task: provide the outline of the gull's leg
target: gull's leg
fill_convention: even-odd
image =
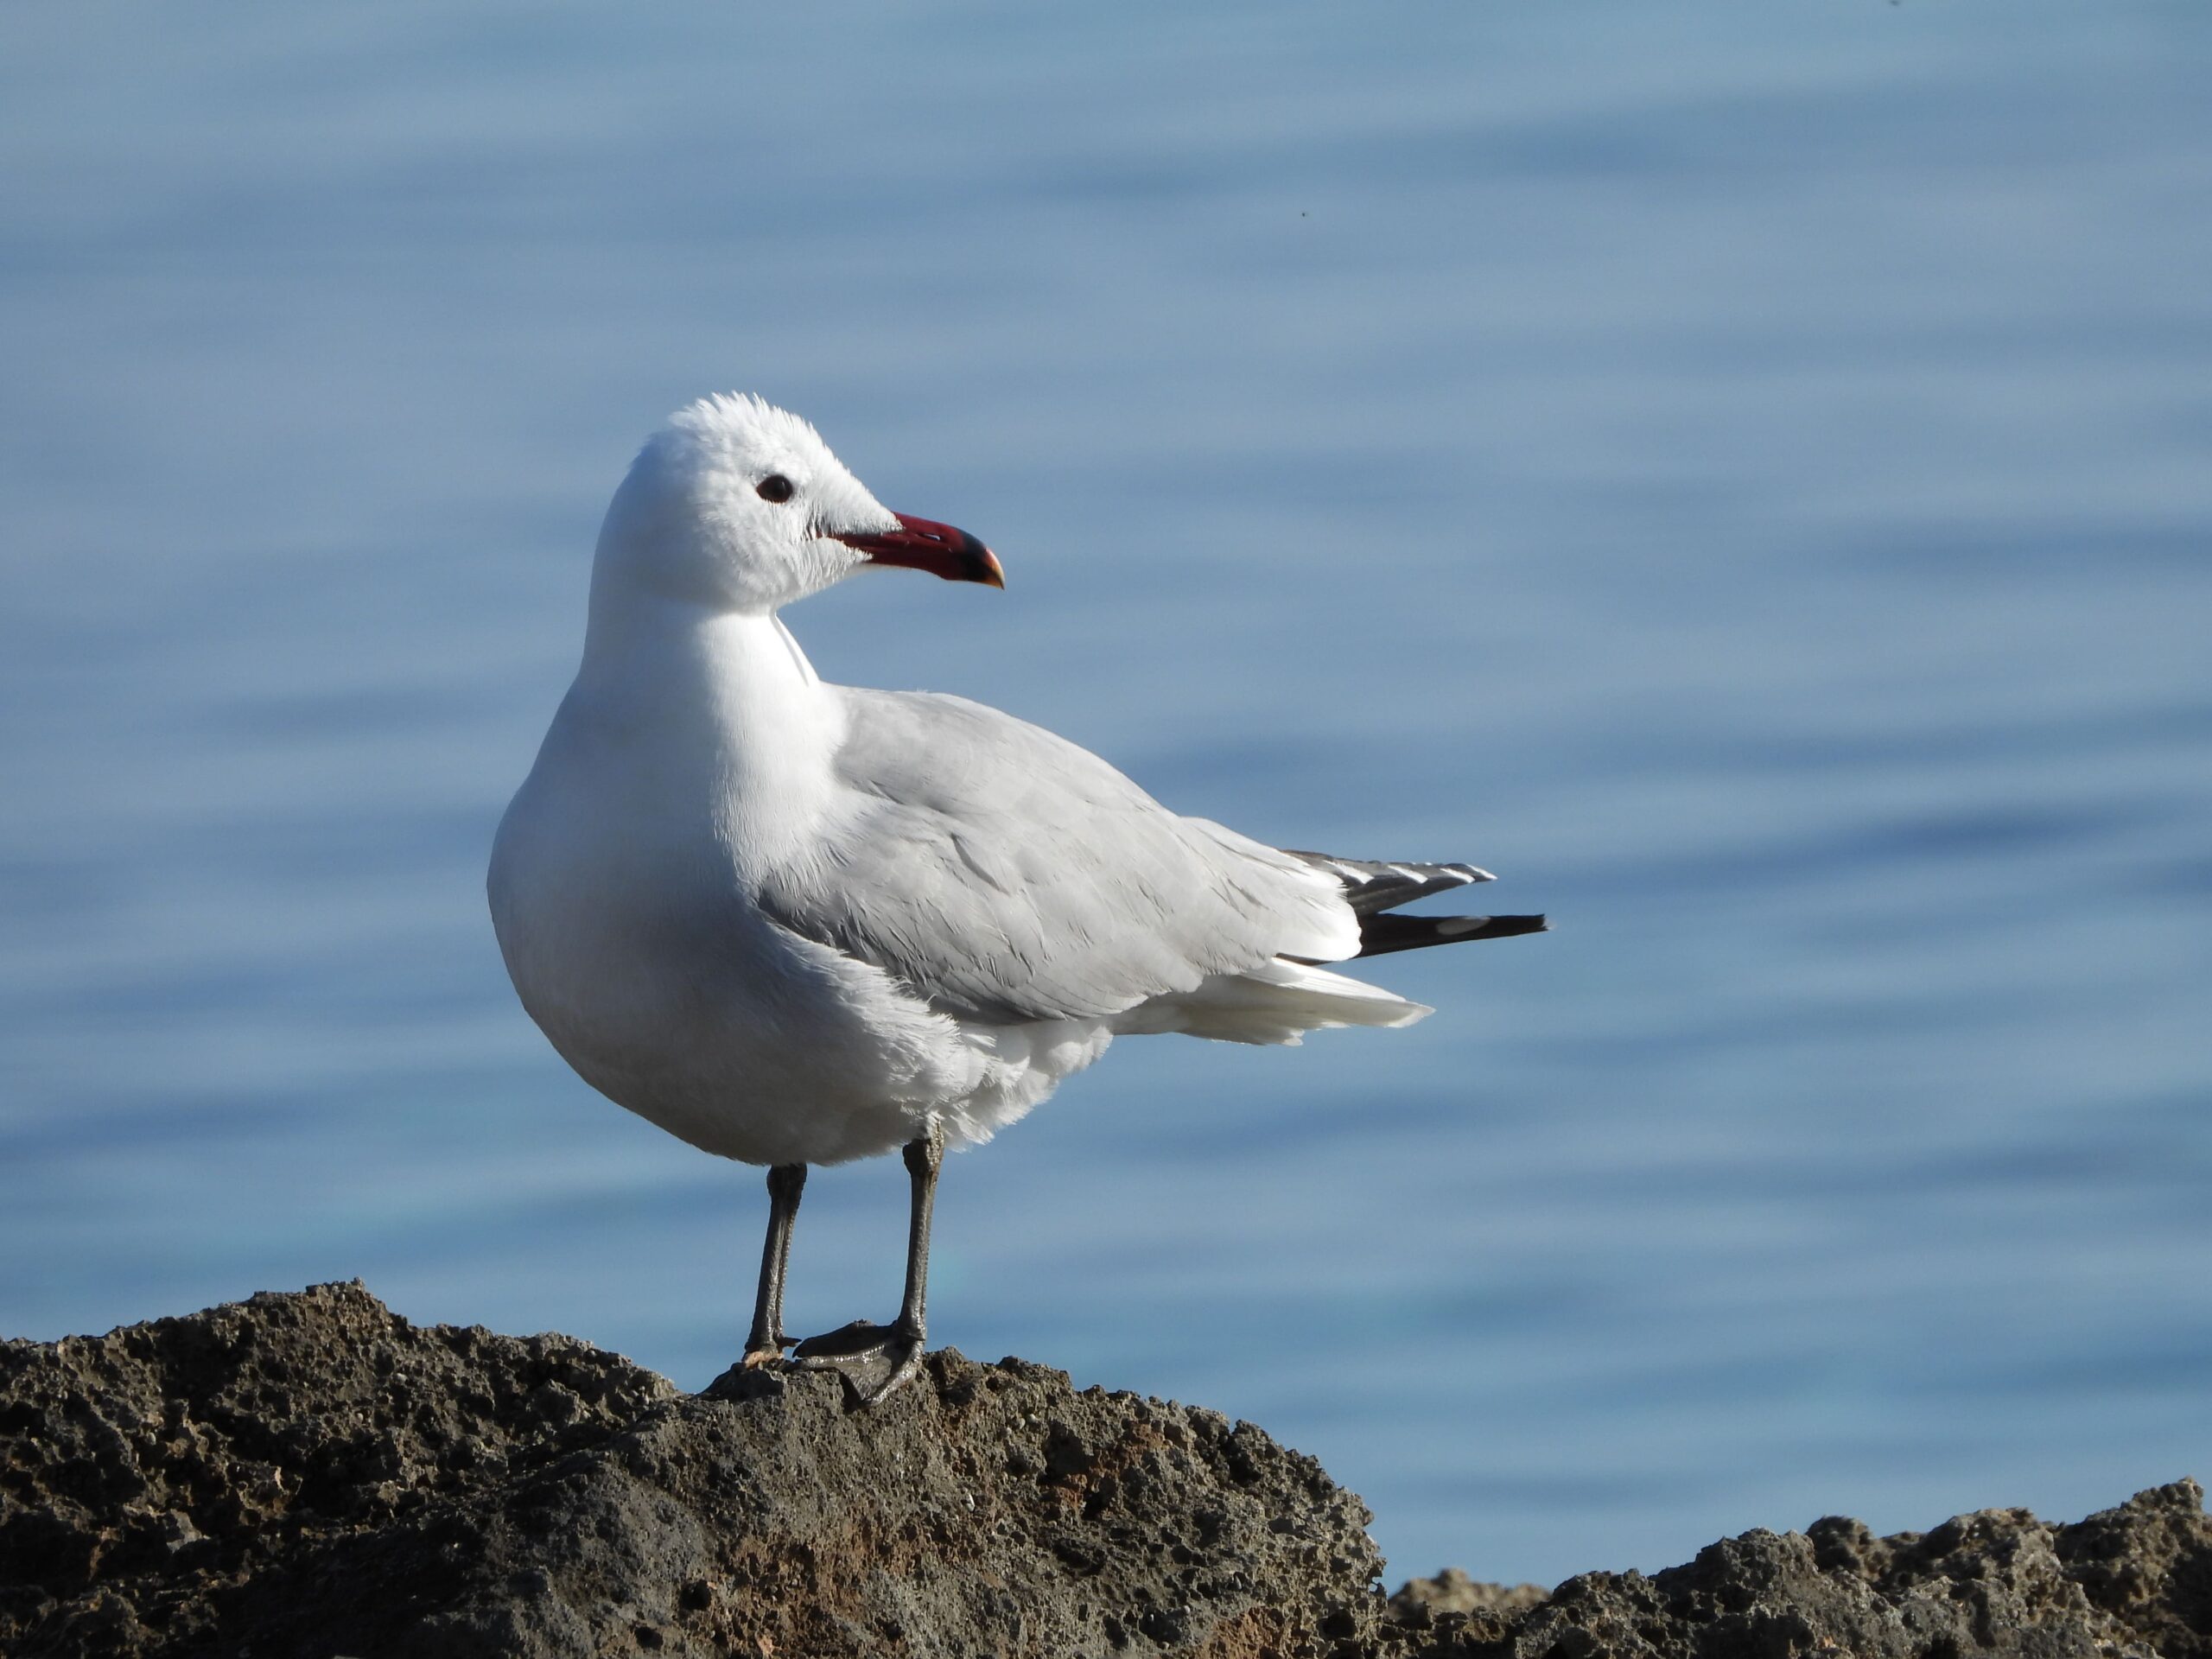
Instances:
[[[806,1176],[805,1164],[772,1166],[766,1178],[772,1207],[764,1246],[753,1321],[741,1363],[747,1370],[781,1359],[781,1350],[792,1343],[784,1332],[782,1316],[792,1230]]]
[[[925,1317],[926,1288],[934,1194],[944,1157],[944,1138],[941,1125],[933,1118],[924,1135],[905,1146],[902,1157],[910,1177],[911,1203],[905,1289],[899,1317],[887,1330],[862,1319],[797,1345],[792,1362],[804,1368],[837,1370],[851,1380],[864,1405],[876,1403],[910,1380],[919,1369],[926,1332]],[[874,1374],[888,1370],[878,1382]]]
[[[902,1158],[910,1176],[910,1219],[905,1284],[900,1311],[893,1326],[894,1334],[911,1346],[899,1373],[879,1391],[885,1394],[906,1381],[920,1361],[926,1333],[925,1308],[934,1195],[944,1157],[944,1138],[940,1125],[932,1118],[925,1136],[906,1144]]]

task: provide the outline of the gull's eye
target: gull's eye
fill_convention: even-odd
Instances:
[[[795,487],[789,479],[780,474],[771,474],[760,481],[756,486],[756,492],[761,499],[774,504],[779,504],[788,501],[795,493]]]

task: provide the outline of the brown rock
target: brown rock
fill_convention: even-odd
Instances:
[[[567,1339],[410,1326],[358,1286],[328,1286],[52,1345],[11,1343],[0,1357],[0,1653],[28,1655],[317,1655],[855,1654],[1325,1653],[1382,1621],[1366,1511],[1310,1460],[1216,1413],[1071,1386],[1065,1374],[1017,1361],[983,1367],[948,1351],[931,1356],[923,1378],[877,1409],[855,1414],[834,1377],[733,1376],[694,1397],[621,1359]]]
[[[2021,1510],[1990,1510],[1957,1517],[1930,1532],[1877,1538],[1859,1521],[1827,1517],[1802,1534],[1755,1531],[1707,1547],[1691,1563],[1653,1574],[1595,1573],[1573,1577],[1545,1598],[1467,1582],[1455,1574],[1411,1583],[1391,1600],[1397,1629],[1384,1632],[1400,1653],[1484,1656],[1501,1659],[1791,1659],[1829,1655],[1862,1659],[1960,1659],[1977,1654],[2031,1659],[2204,1659],[2212,1653],[2212,1532],[2195,1481],[2154,1489],[2071,1527],[2050,1524]]]
[[[323,1286],[85,1338],[0,1346],[0,1655],[251,1655],[253,1659],[624,1655],[872,1656],[1192,1654],[1507,1659],[1783,1659],[1847,1654],[1874,1659],[2212,1657],[2212,1535],[2196,1484],[2178,1482],[2069,1527],[1995,1510],[1888,1539],[1833,1517],[1801,1534],[1746,1533],[1665,1573],[1581,1574],[1553,1591],[1483,1585],[1452,1571],[1381,1599],[1364,1509],[1310,1460],[1210,1411],[1071,1386],[1065,1375],[1014,1359],[985,1367],[944,1351],[884,1407],[856,1414],[832,1377],[729,1374],[699,1396],[574,1339],[409,1325],[358,1286]]]

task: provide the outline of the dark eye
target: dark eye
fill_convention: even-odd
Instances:
[[[788,501],[795,493],[795,487],[789,479],[780,474],[771,474],[760,481],[756,487],[757,493],[764,499],[775,504],[779,504]]]

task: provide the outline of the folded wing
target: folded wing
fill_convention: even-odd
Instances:
[[[887,970],[938,1011],[987,1023],[1121,1017],[1158,998],[1181,1008],[1205,1003],[1210,988],[1257,974],[1261,986],[1238,990],[1246,1001],[1281,975],[1283,964],[1348,959],[1362,949],[1361,928],[1338,875],[1208,822],[1173,814],[1100,759],[1039,728],[964,699],[943,695],[846,690],[849,732],[834,763],[842,794],[838,812],[805,857],[769,874],[759,896],[763,909],[785,927]],[[1382,1001],[1413,1018],[1416,1005],[1308,969],[1303,978],[1351,987],[1363,1004]],[[1198,1029],[1188,1018],[1165,1028]]]

